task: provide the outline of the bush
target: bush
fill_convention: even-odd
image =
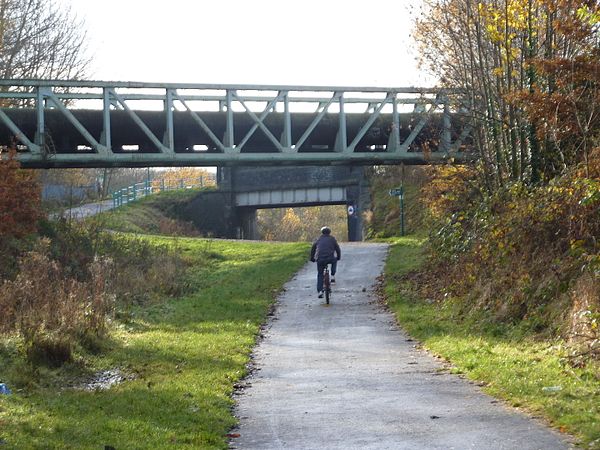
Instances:
[[[49,240],[41,240],[39,246],[19,259],[19,273],[14,280],[5,282],[0,288],[0,310],[4,312],[0,318],[0,331],[5,334],[18,333],[23,339],[27,354],[33,362],[45,362],[55,366],[70,360],[74,344],[79,337],[91,333],[99,337],[105,333],[108,321],[113,314],[115,297],[109,286],[109,281],[112,277],[112,262],[104,258],[97,258],[89,265],[89,280],[79,281],[68,274],[60,263],[50,258]]]
[[[102,221],[89,221],[85,223],[71,222],[61,220],[48,226],[43,233],[51,239],[51,256],[67,268],[68,272],[79,280],[88,280],[90,276],[89,271],[90,265],[98,255],[110,258],[113,264],[111,284],[111,288],[117,299],[118,305],[125,307],[146,302],[159,295],[182,293],[185,289],[185,280],[182,276],[187,264],[174,246],[160,245],[138,237],[104,231]]]
[[[103,231],[100,223],[93,221],[87,224],[60,220],[56,222],[44,222],[40,230],[44,236],[36,241],[32,250],[24,252],[16,261],[13,277],[0,285],[0,334],[19,336],[23,341],[26,355],[30,362],[54,367],[70,360],[77,345],[95,353],[99,350],[108,331],[108,325],[117,309],[124,311],[134,304],[142,304],[170,294],[181,295],[187,288],[184,274],[187,263],[174,248],[153,243],[148,240]]]
[[[41,190],[33,172],[20,169],[20,165],[16,158],[16,151],[12,148],[7,154],[0,149],[0,237],[13,237],[20,238],[36,231],[37,221],[41,216]]]
[[[428,298],[455,299],[464,305],[465,315],[485,309],[489,322],[517,324],[525,330],[554,336],[561,333],[566,338],[572,330],[585,328],[587,337],[591,336],[592,321],[600,309],[600,289],[597,281],[600,275],[600,178],[586,177],[575,171],[546,185],[529,186],[516,182],[490,195],[479,189],[474,175],[469,178],[468,171],[442,168],[439,178],[425,188],[423,197],[428,208],[432,232],[429,243],[430,265],[420,281]],[[581,319],[579,325],[572,323],[575,316]]]
[[[42,217],[40,187],[33,172],[19,169],[20,165],[15,157],[16,153],[14,149],[4,152],[0,148],[0,284],[4,279],[15,278],[17,271],[17,257],[31,247],[31,242],[27,237],[36,232],[38,220]]]

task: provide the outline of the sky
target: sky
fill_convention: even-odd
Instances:
[[[411,6],[418,7],[420,0],[254,0],[101,0],[59,0],[65,5],[70,5],[74,13],[85,21],[92,64],[87,79],[111,81],[146,81],[150,82],[324,86],[428,87],[436,85],[434,80],[418,69],[415,47],[410,38],[412,27]]]

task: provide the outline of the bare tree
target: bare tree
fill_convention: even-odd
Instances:
[[[22,79],[73,79],[82,78],[90,60],[86,55],[86,35],[83,21],[76,18],[69,7],[63,7],[55,0],[0,0],[0,78],[9,79],[13,78]]]
[[[481,157],[481,166],[485,181],[490,190],[516,180],[537,183],[562,173],[582,159],[587,160],[589,141],[597,136],[590,130],[598,115],[596,106],[597,79],[598,29],[600,25],[599,3],[595,0],[424,0],[425,8],[421,17],[417,18],[414,36],[420,47],[423,62],[447,85],[461,88],[465,94],[462,103],[468,105],[474,127],[473,141]],[[576,136],[584,145],[570,147],[564,138],[561,147],[561,130],[566,131],[566,137]],[[562,112],[561,121],[555,117]]]

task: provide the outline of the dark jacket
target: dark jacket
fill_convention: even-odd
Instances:
[[[335,259],[340,260],[341,256],[341,251],[336,239],[330,235],[321,235],[313,244],[311,249],[311,253],[310,257],[311,261],[318,260],[327,260],[337,258]]]

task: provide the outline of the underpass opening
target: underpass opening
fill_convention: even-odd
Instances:
[[[261,240],[272,241],[303,242],[301,241],[311,242],[319,235],[321,227],[327,225],[332,229],[332,234],[340,241],[349,241],[349,218],[347,205],[322,205],[320,206],[258,209],[256,213],[257,235]]]

